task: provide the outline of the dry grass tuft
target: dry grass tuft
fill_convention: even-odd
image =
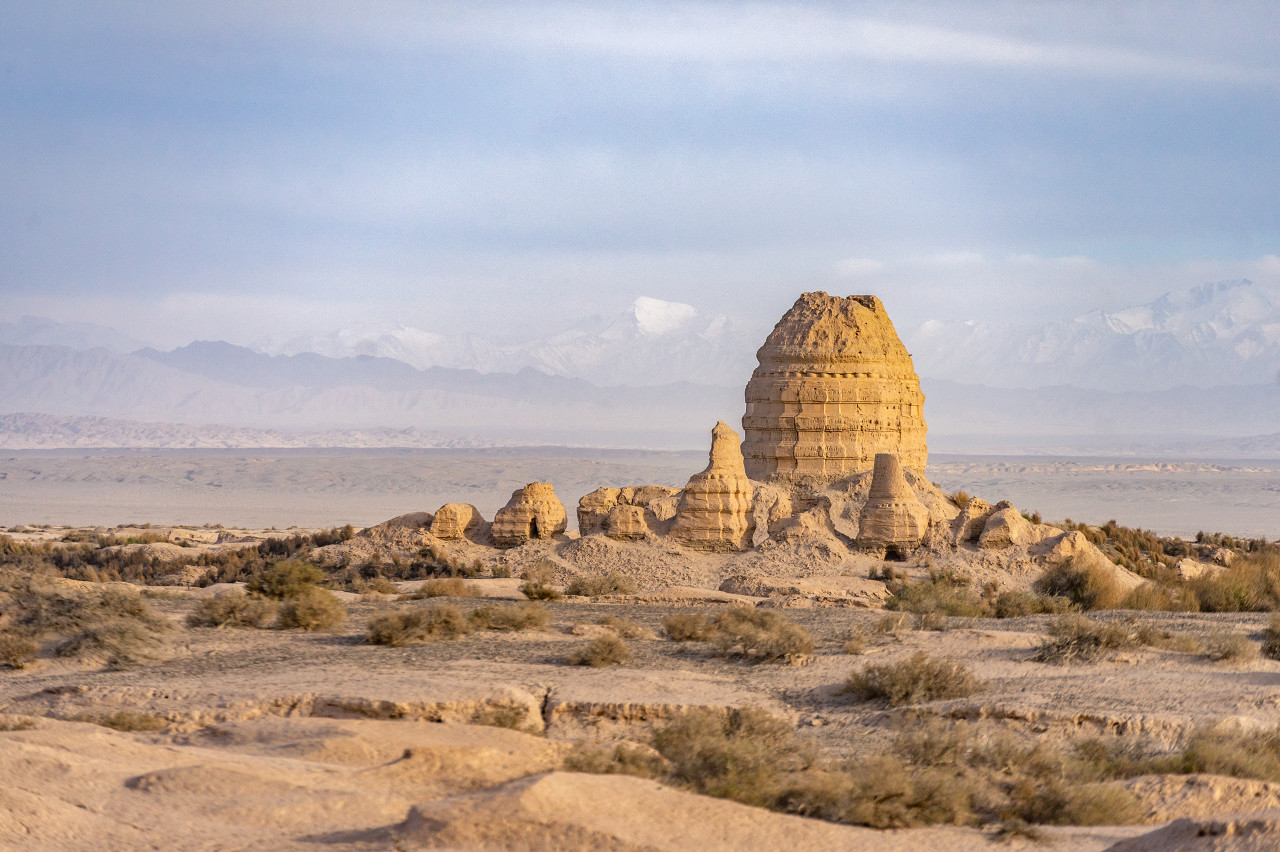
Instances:
[[[81,717],[75,721],[86,721],[115,730],[125,732],[152,732],[161,730],[167,727],[167,721],[150,714],[134,711],[123,710],[96,717]]]
[[[473,629],[470,622],[457,607],[448,605],[382,614],[371,620],[366,633],[366,643],[396,647],[440,639],[455,639],[468,635]]]
[[[984,685],[968,668],[951,659],[933,659],[921,651],[906,660],[894,663],[871,664],[849,676],[842,691],[863,700],[883,699],[894,706],[965,697],[980,691]]]
[[[37,725],[35,720],[29,717],[13,715],[0,715],[0,732],[16,732],[34,729]]]
[[[1077,613],[1060,616],[1049,628],[1050,637],[1042,644],[1033,657],[1035,661],[1059,664],[1093,661],[1109,651],[1151,647],[1180,652],[1193,653],[1200,650],[1200,643],[1193,637],[1175,633],[1138,622],[1116,623],[1101,623],[1093,621]]]
[[[6,665],[15,670],[23,668],[38,655],[40,648],[39,644],[29,638],[10,631],[0,632],[0,664]]]
[[[1210,636],[1205,644],[1206,652],[1212,661],[1236,665],[1246,663],[1256,659],[1259,653],[1258,648],[1244,633],[1222,629],[1217,629]]]
[[[859,655],[865,652],[868,644],[868,637],[866,632],[861,629],[855,629],[849,633],[842,645],[842,653],[849,655]]]
[[[522,577],[524,581],[518,589],[530,600],[555,600],[562,597],[561,592],[552,586],[553,566],[545,560],[541,560],[523,573]]]
[[[417,591],[408,596],[410,600],[417,600],[438,597],[473,597],[479,595],[479,591],[473,586],[460,577],[449,577],[447,578],[435,578],[424,581]]]
[[[231,590],[212,598],[203,599],[194,611],[188,615],[186,622],[189,627],[218,627],[263,628],[276,614],[278,606],[276,601],[253,595],[249,595],[237,590]]]
[[[597,619],[596,624],[606,627],[612,630],[624,639],[652,639],[656,638],[655,634],[646,627],[632,620],[621,618],[617,616],[607,615]]]
[[[550,613],[544,604],[533,600],[513,605],[485,605],[477,608],[471,612],[469,618],[472,625],[478,629],[505,631],[542,630],[550,623]]]
[[[584,574],[576,576],[566,588],[565,593],[569,595],[594,597],[606,595],[627,595],[636,593],[637,586],[634,580],[622,574],[614,572],[603,575]]]
[[[612,750],[580,743],[575,745],[564,759],[563,768],[567,771],[600,774],[623,774],[646,778],[660,777],[669,770],[670,764],[656,749],[635,743],[624,742],[616,745]]]
[[[714,616],[710,624],[712,631],[710,640],[723,656],[742,656],[754,661],[781,662],[795,664],[807,661],[813,655],[814,645],[811,635],[803,628],[771,610],[735,606]]]
[[[280,605],[277,620],[275,625],[277,629],[298,629],[313,631],[332,629],[342,624],[346,618],[346,609],[338,598],[329,592],[314,586],[305,586],[298,591],[285,599]]]
[[[1085,564],[1074,558],[1070,558],[1047,569],[1034,584],[1034,590],[1043,595],[1065,598],[1085,610],[1117,608],[1125,599],[1128,592],[1115,577],[1104,568]]]
[[[705,616],[700,613],[678,613],[663,618],[663,629],[669,637],[677,642],[696,641],[709,641],[713,634],[713,628]]]
[[[288,560],[273,563],[250,575],[246,583],[246,591],[263,597],[281,600],[303,594],[309,589],[324,581],[325,575],[319,568],[311,564],[295,560]]]
[[[1263,632],[1263,640],[1260,652],[1269,659],[1280,659],[1280,613],[1272,615],[1270,622]]]
[[[565,662],[570,665],[580,665],[599,667],[622,664],[630,660],[631,653],[624,640],[618,636],[610,633],[598,637],[583,647],[571,653],[566,657]]]

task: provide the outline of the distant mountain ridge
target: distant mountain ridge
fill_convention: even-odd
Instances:
[[[1007,388],[1032,388],[1067,384],[1084,388],[1127,391],[1166,389],[1184,385],[1207,387],[1232,384],[1259,384],[1280,379],[1280,284],[1262,284],[1245,280],[1216,283],[1165,295],[1149,303],[1113,312],[1094,311],[1072,319],[1035,326],[1012,326],[981,322],[931,321],[903,335],[921,376]]]

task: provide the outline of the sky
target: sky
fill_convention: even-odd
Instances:
[[[1051,322],[1097,308],[1117,309],[1213,280],[1280,280],[1280,4],[1265,2],[608,3],[260,2],[78,2],[10,0],[0,5],[0,286],[6,314],[101,322],[160,346],[213,337],[239,342],[378,321],[515,338],[543,333],[653,297],[769,324],[804,290],[879,294],[900,328],[930,319]]]

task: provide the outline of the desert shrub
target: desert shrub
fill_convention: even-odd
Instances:
[[[728,656],[743,656],[754,661],[785,662],[793,664],[807,660],[813,653],[814,645],[811,635],[803,628],[771,610],[735,606],[714,616],[711,621],[712,633],[711,640],[721,654]]]
[[[1190,581],[1189,586],[1199,600],[1201,612],[1218,612],[1260,611],[1280,609],[1280,554],[1269,550],[1260,553],[1235,559],[1228,567]]]
[[[1065,825],[1119,825],[1137,822],[1141,816],[1140,804],[1135,796],[1123,788],[1107,785],[1072,785],[1062,780],[1055,779],[1033,786],[1028,785],[1015,790],[1014,813],[1020,818],[1030,823]]]
[[[253,573],[247,580],[246,590],[250,593],[277,600],[281,600],[307,594],[306,590],[313,588],[325,579],[323,572],[314,565],[294,560],[273,563]]]
[[[469,624],[478,629],[501,631],[542,630],[550,623],[550,613],[544,604],[533,600],[513,605],[486,605],[475,608],[469,615]]]
[[[479,591],[473,586],[460,577],[427,579],[409,598],[414,600],[438,597],[473,597],[479,595]]]
[[[1091,661],[1106,651],[1134,648],[1141,644],[1132,630],[1122,624],[1104,624],[1092,621],[1079,614],[1067,614],[1054,621],[1049,628],[1049,638],[1039,648],[1033,658],[1037,661],[1064,664],[1080,661]]]
[[[561,598],[561,593],[552,586],[553,571],[551,566],[545,560],[541,560],[533,566],[525,571],[522,577],[524,581],[518,589],[530,600],[555,600]]]
[[[1041,594],[1066,598],[1084,610],[1116,608],[1124,599],[1128,593],[1115,576],[1104,567],[1086,564],[1074,558],[1069,558],[1048,568],[1034,583],[1034,589]]]
[[[865,652],[868,642],[868,637],[865,631],[861,629],[855,629],[848,634],[842,645],[842,653],[849,655],[859,655]]]
[[[593,597],[605,595],[626,595],[636,593],[637,586],[634,580],[620,573],[612,572],[604,575],[581,574],[577,576],[570,582],[565,591],[568,595]]]
[[[1182,612],[1195,612],[1200,610],[1201,606],[1200,600],[1194,590],[1179,581],[1151,581],[1143,583],[1132,590],[1119,604],[1118,608],[1136,610]]]
[[[886,603],[886,609],[909,612],[921,615],[932,613],[948,616],[979,617],[990,615],[990,605],[974,587],[968,578],[949,573],[931,572],[928,579],[914,582],[896,582],[889,585],[892,596]]]
[[[954,493],[951,497],[952,502],[959,508],[964,509],[972,499],[971,495],[970,495],[962,489]]]
[[[1212,660],[1231,664],[1239,664],[1251,661],[1258,657],[1258,647],[1241,632],[1218,629],[1213,632],[1205,643],[1205,651]]]
[[[278,605],[275,601],[237,591],[229,591],[215,597],[203,599],[194,611],[188,615],[186,622],[189,627],[227,627],[262,628],[275,616]]]
[[[0,597],[0,609],[7,610],[11,625],[8,632],[37,643],[44,639],[55,639],[54,652],[62,657],[84,657],[102,661],[110,668],[126,668],[157,659],[164,651],[163,636],[172,628],[168,620],[154,613],[143,599],[133,591],[114,587],[95,589],[67,589],[47,584],[42,576],[12,577],[1,582],[5,592]]]
[[[622,774],[648,778],[661,777],[667,770],[670,764],[656,750],[633,743],[624,742],[618,744],[611,750],[580,743],[575,745],[564,759],[563,768],[567,771],[600,774]]]
[[[41,647],[30,638],[8,631],[0,632],[0,664],[8,665],[11,669],[20,669],[36,657]]]
[[[916,652],[912,657],[896,663],[870,664],[848,676],[842,691],[863,700],[884,699],[892,706],[966,697],[982,689],[984,684],[967,668],[952,659],[934,659],[922,652]]]
[[[917,625],[919,630],[937,631],[941,632],[949,629],[950,625],[946,615],[940,612],[933,611],[922,613],[918,616],[918,621]]]
[[[565,662],[570,665],[584,665],[594,667],[601,667],[626,663],[631,657],[630,650],[623,639],[611,633],[597,637],[567,656]]]
[[[888,614],[880,618],[874,626],[874,633],[882,635],[889,635],[899,640],[903,634],[915,630],[916,626],[913,619],[905,613],[898,613],[894,614]]]
[[[0,732],[14,732],[34,729],[37,726],[35,720],[29,717],[9,715],[0,715]]]
[[[997,595],[992,606],[992,614],[998,618],[1008,618],[1047,613],[1063,613],[1075,607],[1071,600],[1065,597],[1041,594],[1020,590],[1006,590]]]
[[[168,725],[164,720],[150,714],[134,711],[122,710],[96,717],[82,717],[77,721],[86,721],[123,732],[152,732],[164,729]]]
[[[509,578],[512,576],[510,567],[503,565],[495,565],[492,569],[491,573],[493,578]]]
[[[783,771],[802,768],[807,759],[788,724],[758,708],[734,708],[724,713],[708,710],[690,712],[654,733],[654,747],[669,762],[672,779],[698,792],[755,805],[766,805],[776,801]]]
[[[515,702],[487,703],[474,712],[469,719],[470,724],[504,728],[531,732],[529,722],[529,707]]]
[[[698,613],[677,613],[663,618],[663,629],[670,638],[677,642],[696,641],[709,641],[714,631],[704,614]]]
[[[1197,732],[1184,750],[1168,761],[1165,770],[1187,773],[1207,773],[1280,782],[1280,727],[1253,731],[1239,731],[1212,729]]]
[[[311,586],[305,586],[281,602],[275,627],[279,629],[300,629],[308,631],[324,630],[336,627],[345,621],[346,611],[340,600],[330,592]]]
[[[1260,652],[1269,659],[1280,659],[1280,614],[1273,614],[1269,623],[1263,632],[1263,640]]]
[[[596,623],[612,630],[624,639],[652,639],[656,637],[649,629],[634,621],[616,616],[606,615],[597,619]]]
[[[396,647],[439,639],[455,639],[468,635],[473,628],[471,623],[457,607],[444,605],[383,614],[371,619],[366,632],[366,643]]]

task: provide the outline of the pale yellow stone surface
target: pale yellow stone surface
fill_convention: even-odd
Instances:
[[[746,475],[738,434],[721,420],[712,431],[713,438],[708,467],[704,471],[691,477],[680,499],[670,537],[687,547],[709,551],[742,549],[750,544],[748,536],[751,528],[752,486]]]
[[[533,482],[514,492],[508,504],[496,513],[492,528],[493,542],[499,547],[515,547],[534,539],[549,539],[564,532],[567,527],[567,511],[555,494],[552,484],[544,482]]]

